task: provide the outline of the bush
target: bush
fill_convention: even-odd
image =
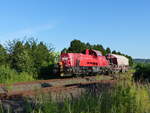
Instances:
[[[7,66],[0,66],[0,83],[5,83],[9,78],[10,80],[13,76],[17,76],[15,75],[17,74],[15,70],[11,69]]]
[[[9,58],[8,56],[8,61],[12,69],[13,69],[20,73],[24,72],[31,73],[29,74],[34,75],[33,77],[39,78],[41,71],[43,72],[43,67],[47,68],[50,64],[55,62],[55,56],[56,58],[57,54],[55,54],[53,47],[50,46],[52,45],[48,45],[43,42],[37,42],[39,41],[32,39],[30,39],[25,41],[15,40],[11,41],[8,43],[7,44],[7,51]]]
[[[31,81],[35,79],[32,77],[32,75],[28,75],[30,74],[24,72],[20,73],[19,73],[12,69],[8,66],[0,66],[0,83],[8,83],[6,84],[13,83],[23,81]]]
[[[146,82],[144,81],[150,82],[150,64],[138,64],[135,66],[135,70],[136,70],[133,77],[135,81],[141,81],[144,82],[142,81]]]

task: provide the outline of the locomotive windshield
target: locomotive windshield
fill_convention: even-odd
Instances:
[[[101,52],[96,50],[91,50],[94,51],[97,56],[102,56],[102,53]]]

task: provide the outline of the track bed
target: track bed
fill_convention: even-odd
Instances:
[[[10,85],[8,85],[0,84],[0,94],[8,93],[13,92],[25,91],[34,90],[38,90],[44,88],[62,87],[66,85],[79,84],[81,83],[92,82],[99,80],[111,80],[112,78],[113,77],[105,76],[89,76],[87,77],[83,77],[71,78],[55,79],[45,80],[41,80],[30,82],[23,82],[17,83]]]
[[[114,81],[112,77],[104,76],[105,77],[99,76],[91,76],[87,77],[69,78],[63,79],[59,79],[45,80],[30,82],[17,83],[12,85],[0,85],[0,96],[2,104],[4,107],[4,109],[8,109],[9,107],[13,108],[16,113],[21,113],[21,111],[23,111],[24,102],[25,100],[23,99],[31,100],[29,101],[34,102],[34,99],[41,95],[43,96],[43,94],[46,98],[50,98],[48,97],[51,96],[52,100],[57,101],[62,101],[66,98],[70,98],[74,97],[76,98],[80,96],[85,92],[88,90],[93,91],[97,90],[102,91],[108,88],[112,87],[113,84],[117,82],[116,81],[115,79]]]

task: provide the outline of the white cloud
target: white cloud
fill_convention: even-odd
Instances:
[[[54,25],[50,24],[46,24],[38,26],[37,26],[24,29],[20,30],[19,30],[15,32],[8,33],[5,35],[0,36],[1,42],[5,42],[7,40],[17,39],[20,38],[24,38],[25,36],[30,37],[36,36],[37,34],[44,31],[53,29],[54,27]]]

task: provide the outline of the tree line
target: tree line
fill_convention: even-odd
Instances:
[[[0,44],[0,66],[10,67],[10,68],[14,70],[18,73],[26,72],[27,73],[31,75],[35,78],[39,78],[42,77],[42,74],[46,74],[49,73],[48,70],[49,66],[52,64],[56,63],[55,59],[59,54],[58,55],[55,51],[54,53],[54,48],[50,45],[47,44],[43,42],[39,42],[36,40],[32,38],[25,41],[18,40],[8,41],[5,45]]]

